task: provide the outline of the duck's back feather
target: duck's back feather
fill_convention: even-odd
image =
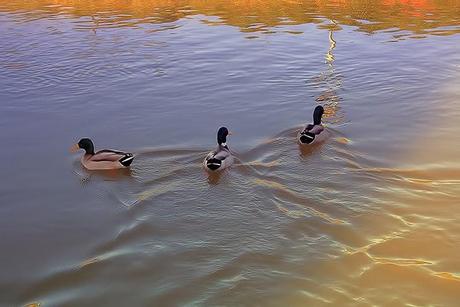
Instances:
[[[126,167],[130,166],[134,158],[133,154],[109,149],[105,149],[97,152],[93,155],[84,155],[82,159],[82,163],[87,169],[94,170],[98,170],[117,169]]]
[[[117,161],[121,159],[123,157],[127,155],[127,153],[122,152],[118,151],[105,149],[106,150],[102,150],[95,153],[91,158],[92,161]]]
[[[307,145],[322,141],[324,140],[325,132],[324,128],[322,125],[318,125],[308,124],[305,128],[300,131],[298,135],[298,141],[302,144],[307,144]]]
[[[231,154],[227,146],[225,146],[219,145],[219,146],[216,150],[209,153],[206,157],[203,164],[208,169],[214,171],[220,169],[224,169],[228,167],[233,163],[233,159]]]

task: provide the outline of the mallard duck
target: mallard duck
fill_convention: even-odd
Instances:
[[[313,124],[309,124],[304,127],[298,134],[297,138],[299,143],[308,145],[319,142],[324,141],[326,135],[325,130],[321,122],[324,111],[324,109],[322,106],[318,106],[314,109],[313,116]]]
[[[85,154],[81,157],[81,162],[84,167],[89,170],[103,170],[120,169],[129,167],[132,162],[134,158],[133,154],[124,152],[106,149],[94,153],[94,145],[90,138],[82,138],[78,143],[72,146],[71,151],[76,152],[80,149],[85,150]]]
[[[217,135],[217,139],[218,147],[213,151],[208,154],[205,158],[203,164],[206,169],[212,171],[222,170],[232,165],[234,159],[226,143],[227,136],[231,134],[226,127],[221,127],[218,131]]]

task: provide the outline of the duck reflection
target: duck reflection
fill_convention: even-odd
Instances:
[[[108,170],[88,170],[84,168],[77,164],[77,169],[74,170],[74,172],[80,179],[81,183],[86,183],[92,179],[101,179],[105,181],[118,181],[133,178],[133,170],[129,168],[124,169]]]
[[[209,185],[215,185],[219,184],[220,181],[226,171],[227,170],[222,170],[224,171],[220,171],[214,172],[204,171],[206,176],[207,176],[207,181]]]
[[[305,146],[302,144],[298,144],[298,146],[301,158],[306,158],[314,154],[320,150],[322,146],[323,143],[317,143],[309,146]]]

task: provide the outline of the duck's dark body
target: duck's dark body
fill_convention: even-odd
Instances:
[[[299,143],[303,145],[310,145],[315,143],[324,141],[326,137],[326,133],[321,121],[324,110],[322,106],[317,106],[314,111],[313,116],[313,124],[306,125],[303,129],[299,131],[297,138]]]
[[[324,131],[324,127],[321,125],[314,125],[310,124],[306,126],[299,132],[298,137],[298,139],[299,143],[309,145],[318,142],[324,141],[326,134]]]
[[[226,137],[230,134],[227,128],[222,127],[218,130],[217,137],[217,141],[218,145],[217,149],[209,153],[205,158],[203,162],[205,169],[212,171],[222,170],[229,167],[233,164],[234,159],[226,143]]]
[[[207,169],[211,171],[222,170],[229,167],[229,166],[233,164],[234,159],[227,146],[225,146],[219,145],[217,149],[216,150],[209,153],[206,157],[203,163],[204,167]]]

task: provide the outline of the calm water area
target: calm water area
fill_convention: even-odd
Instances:
[[[460,306],[460,1],[420,0],[233,0],[36,0],[32,1],[0,0],[0,302],[2,306]],[[130,171],[90,172],[80,167],[80,154],[70,154],[68,148],[82,137],[92,137],[97,149],[114,148],[133,152],[136,156]],[[201,160],[216,144],[216,130],[224,124],[234,133],[227,142],[237,159],[232,168],[215,176],[203,171]],[[325,142],[307,149],[298,147],[295,136],[302,125],[311,121],[313,108],[321,103],[325,108],[324,122],[330,137]]]

